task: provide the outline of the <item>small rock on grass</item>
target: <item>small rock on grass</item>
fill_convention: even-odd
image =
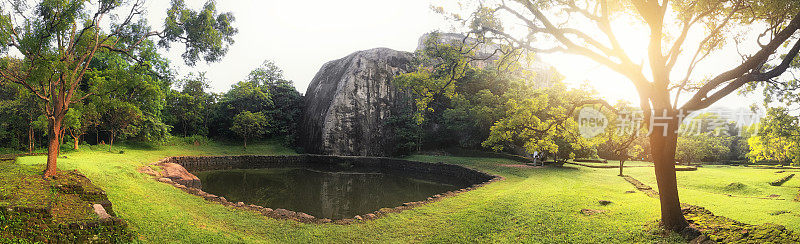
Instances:
[[[107,212],[104,207],[100,204],[93,204],[92,207],[94,211],[98,216],[100,220],[105,220],[111,218],[111,217]]]
[[[601,200],[600,199],[599,204],[604,206],[607,205],[611,204],[613,202],[606,200]]]
[[[160,177],[160,174],[148,166],[143,166],[138,169],[138,172],[149,175],[153,177]]]
[[[315,217],[308,214],[302,212],[298,212],[297,215],[302,219],[314,219]]]

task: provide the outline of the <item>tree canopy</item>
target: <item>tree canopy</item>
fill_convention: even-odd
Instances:
[[[90,72],[95,57],[103,53],[121,55],[132,61],[140,61],[142,56],[152,53],[151,38],[156,38],[160,46],[169,47],[170,43],[177,42],[185,44],[184,61],[193,66],[202,54],[206,61],[218,61],[227,51],[227,46],[233,43],[232,36],[238,31],[232,26],[233,16],[229,13],[217,13],[214,1],[209,1],[200,12],[187,9],[182,0],[173,0],[168,11],[164,30],[154,32],[143,17],[146,7],[144,1],[138,0],[132,2],[108,0],[89,1],[85,0],[46,0],[29,7],[26,1],[5,1],[0,8],[0,52],[4,56],[0,60],[0,82],[18,84],[36,96],[49,123],[48,165],[44,173],[45,177],[55,175],[56,163],[63,120],[72,105],[94,95],[97,91],[83,90],[81,85],[86,83],[85,75]],[[112,104],[117,109],[125,108],[133,114],[136,110],[125,104]],[[125,15],[117,16],[115,11],[122,11]]]
[[[680,114],[705,108],[746,85],[761,82],[773,82],[788,69],[800,50],[800,42],[795,35],[800,27],[800,3],[793,1],[726,0],[722,1],[669,1],[647,0],[623,1],[599,1],[552,0],[540,1],[523,0],[519,1],[481,1],[467,19],[457,15],[451,15],[473,32],[510,46],[534,52],[561,52],[582,56],[603,65],[627,78],[639,94],[640,103],[646,122],[661,125],[653,128],[650,137],[662,210],[662,223],[669,230],[680,230],[688,225],[681,213],[674,164]],[[756,50],[741,56],[740,62],[717,72],[700,79],[694,74],[699,64],[726,46],[747,47]],[[620,33],[626,31],[614,24],[620,20],[639,24],[649,31],[646,50],[632,50],[620,43]],[[646,54],[642,61],[630,56],[631,50]],[[521,33],[509,31],[504,27],[522,25]],[[699,38],[687,38],[694,33],[702,33]],[[681,95],[688,95],[689,99],[681,99]]]

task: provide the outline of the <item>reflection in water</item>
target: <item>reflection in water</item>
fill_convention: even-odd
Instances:
[[[269,169],[225,170],[198,172],[196,174],[201,180],[204,191],[224,197],[232,202],[243,202],[276,209],[281,208],[307,213],[320,218],[340,219],[371,212],[384,207],[394,207],[406,202],[423,200],[429,196],[459,188],[452,185],[420,180],[392,174],[345,172],[330,172],[299,168],[273,168]]]

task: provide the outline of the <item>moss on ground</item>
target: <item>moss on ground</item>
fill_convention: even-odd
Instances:
[[[41,167],[21,165],[6,161],[0,164],[0,243],[53,242],[63,243],[86,242],[122,242],[131,240],[132,236],[127,229],[125,222],[115,218],[101,221],[92,209],[91,204],[109,204],[104,192],[76,171],[59,172],[57,176],[52,179],[45,179],[41,177]]]
[[[758,225],[752,225],[743,223],[721,216],[717,216],[704,208],[696,206],[692,206],[683,209],[684,215],[691,225],[699,230],[703,233],[711,240],[722,243],[800,243],[800,235],[780,225],[769,223]]]

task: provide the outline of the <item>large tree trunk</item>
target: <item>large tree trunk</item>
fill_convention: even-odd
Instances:
[[[624,176],[623,171],[625,159],[621,159],[619,163],[619,175],[617,176]]]
[[[244,140],[244,149],[246,152],[247,148],[247,138],[245,135]]]
[[[652,128],[651,133],[649,137],[652,148],[652,154],[657,184],[659,191],[661,210],[661,222],[664,228],[668,230],[679,231],[688,225],[681,211],[680,202],[678,193],[674,158],[677,144],[677,138],[678,120],[674,111],[669,110],[671,119],[667,120],[655,119]],[[656,110],[656,116],[660,116],[660,110]],[[663,122],[667,126],[658,125]]]
[[[61,130],[61,125],[63,118],[63,116],[56,115],[49,118],[48,145],[48,156],[47,161],[46,168],[42,175],[46,178],[53,176],[57,173],[57,159],[59,152],[60,142],[59,138]]]

